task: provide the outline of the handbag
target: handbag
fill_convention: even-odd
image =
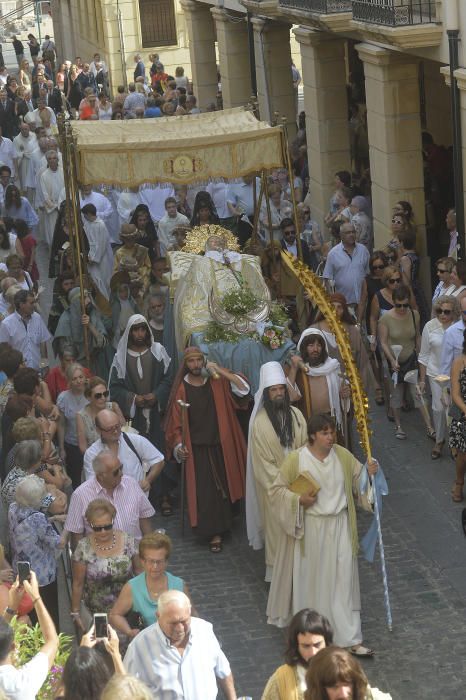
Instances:
[[[398,382],[403,382],[406,374],[410,371],[414,370],[418,370],[418,362],[417,353],[415,347],[414,347],[412,352],[408,358],[402,362],[398,363],[400,368],[398,372]],[[412,309],[410,309],[415,332],[415,342],[416,340],[417,329],[414,314]]]

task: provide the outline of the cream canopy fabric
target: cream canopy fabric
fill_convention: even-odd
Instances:
[[[270,127],[267,123],[258,121],[251,112],[241,107],[217,112],[142,120],[78,121],[72,123],[72,131],[77,143],[78,180],[81,184],[106,184],[124,187],[160,182],[187,183],[217,178],[231,179],[262,170],[283,166],[281,131],[279,127]]]

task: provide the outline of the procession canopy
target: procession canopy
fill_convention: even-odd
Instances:
[[[111,185],[124,188],[149,183],[169,182],[175,184],[185,184],[219,178],[229,179],[284,166],[280,128],[257,120],[251,111],[241,107],[214,112],[143,120],[85,121],[72,122],[72,131],[76,141],[77,153],[78,179],[80,183],[92,185]]]

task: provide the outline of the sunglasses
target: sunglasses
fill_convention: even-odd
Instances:
[[[109,396],[109,392],[108,390],[103,392],[98,392],[93,395],[95,399],[107,398]]]
[[[385,269],[385,265],[373,265],[372,268],[374,270],[381,270]]]
[[[451,315],[452,311],[451,309],[437,309],[437,314]]]
[[[395,307],[398,308],[409,308],[410,304],[408,303],[395,303]]]
[[[437,268],[437,273],[442,274],[448,272],[448,270],[444,269]]]
[[[90,524],[91,529],[95,532],[110,531],[113,527],[113,520],[112,522],[106,525],[100,526],[98,526]]]
[[[103,432],[115,432],[121,430],[121,428],[120,424],[116,424],[112,426],[107,428],[103,428],[99,427],[99,429]]]
[[[392,284],[399,283],[401,282],[401,278],[389,278],[388,282]]]

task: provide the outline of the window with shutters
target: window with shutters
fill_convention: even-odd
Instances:
[[[143,48],[173,45],[177,44],[176,22],[175,13],[174,0],[139,0],[139,6],[141,27],[142,43]]]

